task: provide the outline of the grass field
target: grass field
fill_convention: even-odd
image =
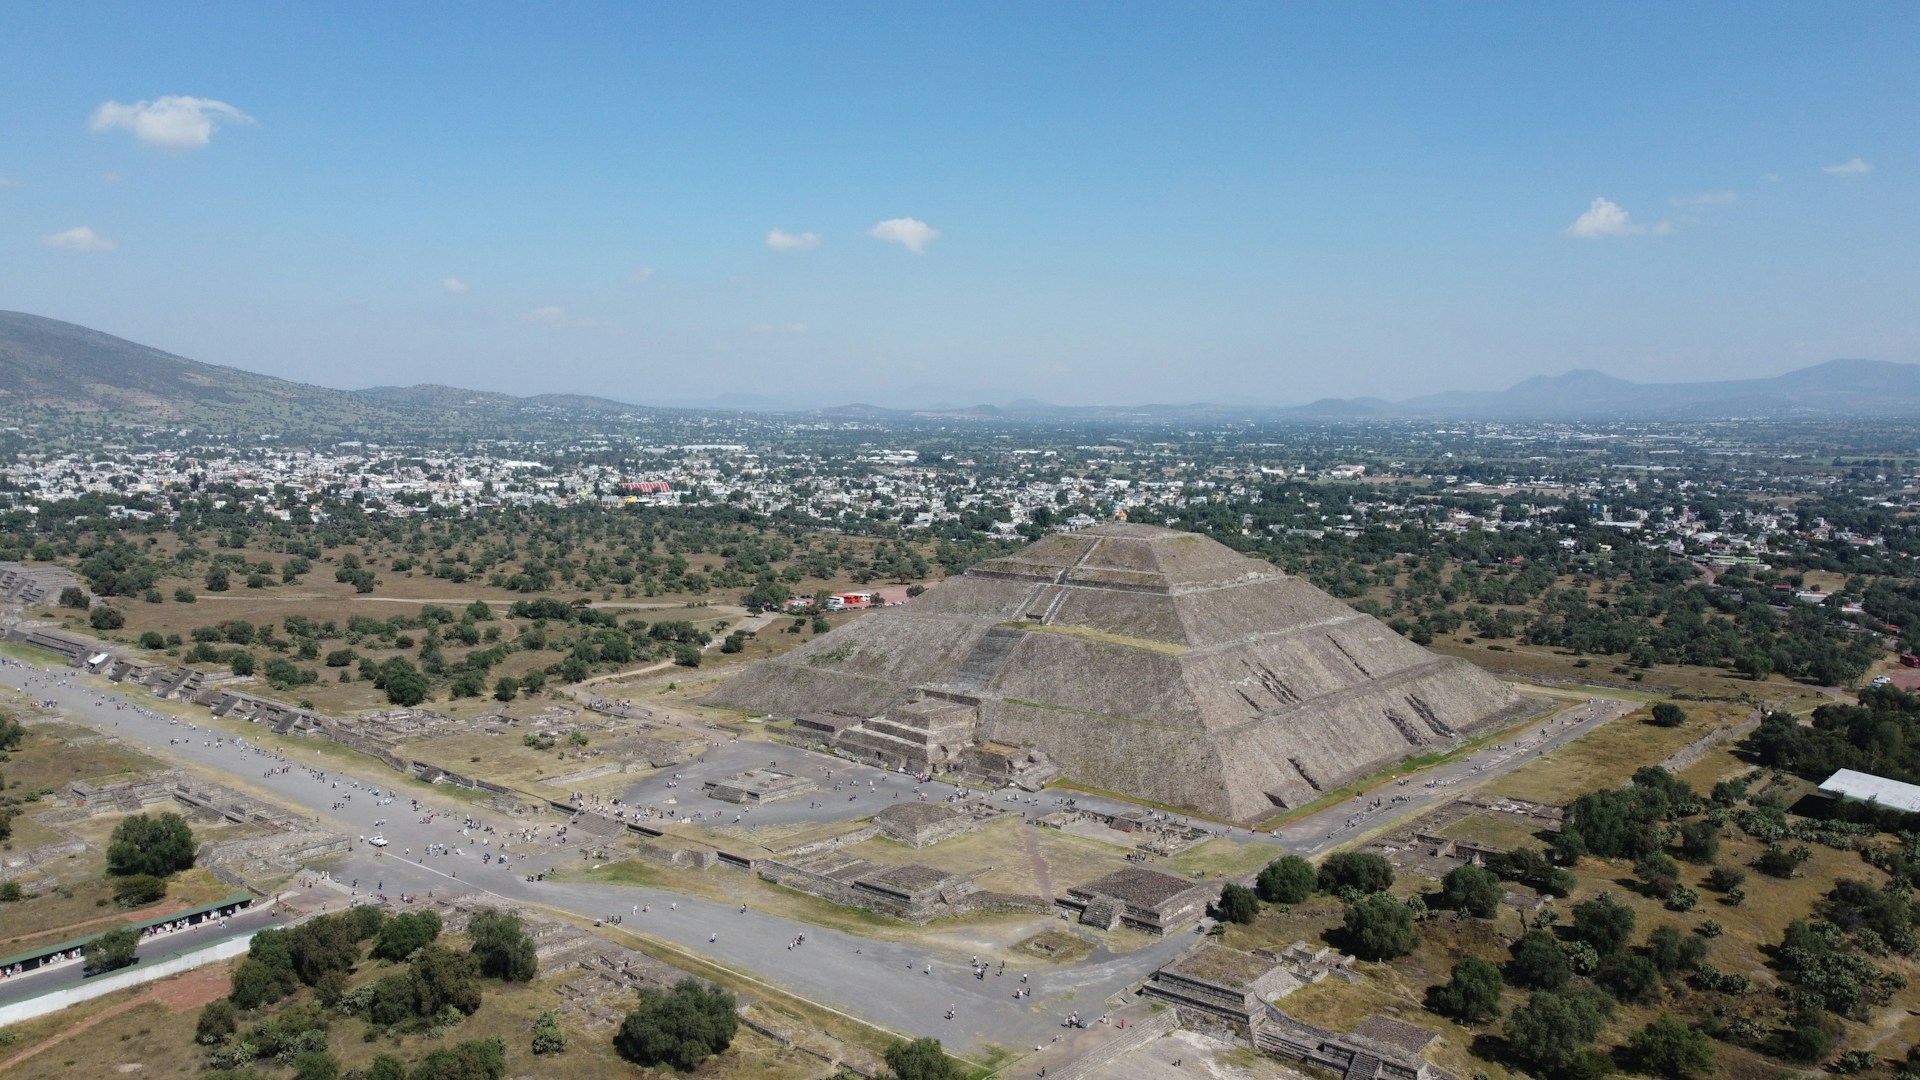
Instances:
[[[1660,762],[1689,743],[1715,729],[1739,723],[1749,715],[1750,707],[1735,704],[1686,702],[1687,720],[1677,728],[1662,728],[1643,722],[1651,713],[1651,705],[1607,723],[1489,782],[1483,790],[1489,793],[1559,804],[1582,792],[1624,784],[1639,767]]]

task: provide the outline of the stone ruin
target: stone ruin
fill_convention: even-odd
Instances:
[[[985,804],[971,802],[957,806],[946,802],[925,802],[913,801],[893,804],[875,815],[872,820],[879,834],[895,841],[917,848],[923,847],[975,831],[986,823],[1013,812]]]
[[[937,918],[983,911],[1042,913],[1052,910],[1052,905],[1042,897],[980,890],[973,879],[979,874],[963,874],[914,863],[891,866],[878,865],[836,849],[795,858],[761,859],[754,864],[754,872],[764,880],[845,905],[863,908],[920,925]]]
[[[44,564],[31,566],[13,562],[0,562],[0,600],[25,605],[54,605],[66,588],[73,587],[87,591],[85,585],[69,571],[59,566]]]
[[[1057,902],[1062,906],[1079,912],[1081,923],[1107,931],[1122,926],[1157,934],[1172,933],[1198,920],[1217,891],[1217,886],[1142,867],[1126,867],[1087,883],[1070,888]]]
[[[818,784],[812,779],[781,772],[771,768],[755,768],[717,780],[704,782],[703,791],[708,797],[734,803],[770,803],[803,796],[818,790]]]
[[[1475,815],[1499,817],[1536,831],[1556,833],[1561,829],[1564,811],[1561,806],[1502,796],[1474,795],[1452,801],[1394,829],[1367,845],[1367,849],[1384,857],[1400,871],[1439,878],[1463,862],[1483,866],[1489,858],[1507,853],[1504,847],[1441,835],[1451,824]],[[1533,906],[1535,898],[1509,893],[1510,902],[1523,908]]]
[[[1206,840],[1211,835],[1204,829],[1161,818],[1148,811],[1140,810],[1109,812],[1071,807],[1055,811],[1033,820],[1035,826],[1063,831],[1109,843],[1123,843],[1121,837],[1129,837],[1136,851],[1142,855],[1172,857]]]
[[[1527,706],[1513,690],[1465,662],[1430,653],[1309,584],[1197,534],[1122,523],[1051,536],[1011,555],[982,563],[908,605],[877,610],[789,653],[750,666],[704,700],[709,704],[794,720],[796,737],[823,743],[855,759],[919,771],[972,771],[1001,780],[1028,768],[1051,768],[1094,787],[1235,821],[1258,820],[1408,757],[1457,747],[1465,736],[1526,712]]]

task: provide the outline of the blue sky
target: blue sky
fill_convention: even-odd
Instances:
[[[434,381],[517,393],[584,392],[649,403],[757,393],[785,399],[941,403],[1032,397],[1064,403],[1261,401],[1494,387],[1583,366],[1646,382],[1765,375],[1844,355],[1920,363],[1920,6],[1909,4],[1423,4],[355,5],[8,5],[0,24],[0,307],[67,319],[192,357],[337,387]]]

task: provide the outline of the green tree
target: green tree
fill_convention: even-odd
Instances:
[[[68,586],[63,588],[58,598],[59,606],[72,609],[85,610],[91,605],[91,598],[84,589],[77,586]]]
[[[1640,1071],[1664,1076],[1680,1080],[1713,1073],[1716,1063],[1712,1038],[1670,1013],[1656,1019],[1632,1035],[1628,1043],[1629,1054]]]
[[[108,871],[116,875],[146,874],[161,877],[192,867],[194,859],[194,845],[191,829],[179,814],[168,811],[152,815],[139,813],[122,820],[111,834],[107,851]]]
[[[404,961],[416,951],[434,942],[443,927],[438,913],[424,910],[403,913],[387,920],[376,935],[370,956],[392,961]]]
[[[517,914],[495,910],[478,912],[470,922],[467,930],[472,943],[470,951],[484,975],[505,981],[530,982],[538,969],[534,943],[524,931]]]
[[[1708,943],[1699,936],[1686,933],[1669,923],[1656,928],[1648,938],[1648,957],[1662,975],[1671,975],[1683,970],[1697,969],[1708,953]]]
[[[520,683],[510,676],[501,676],[495,683],[493,695],[496,700],[503,702],[511,702],[517,695]]]
[[[1488,919],[1496,916],[1505,892],[1498,877],[1487,869],[1470,864],[1464,864],[1449,871],[1443,879],[1439,906],[1478,918]]]
[[[138,931],[131,927],[119,927],[96,937],[86,943],[83,948],[85,970],[89,972],[101,972],[115,970],[129,966],[135,962],[139,938]]]
[[[1654,963],[1646,957],[1622,951],[1604,957],[1594,976],[1595,981],[1612,992],[1618,1000],[1635,1004],[1650,1004],[1659,1000],[1661,993],[1660,973]]]
[[[1260,899],[1270,903],[1293,904],[1304,902],[1313,894],[1317,881],[1317,872],[1310,862],[1296,855],[1288,855],[1272,862],[1260,872],[1255,883],[1255,889]]]
[[[1428,1007],[1438,1013],[1468,1023],[1479,1023],[1499,1015],[1499,1004],[1504,982],[1499,970],[1491,963],[1476,957],[1470,957],[1454,963],[1449,983],[1429,988]]]
[[[1646,885],[1646,893],[1663,899],[1671,895],[1679,884],[1679,867],[1670,857],[1660,852],[1651,852],[1640,857],[1635,863],[1635,872]]]
[[[1254,891],[1235,883],[1229,883],[1224,886],[1218,902],[1218,908],[1223,919],[1236,924],[1251,924],[1257,916],[1259,909],[1259,901]]]
[[[732,993],[722,988],[706,986],[691,977],[682,980],[667,994],[651,988],[641,989],[639,1003],[624,1019],[613,1040],[616,1051],[626,1060],[645,1067],[664,1065],[689,1072],[710,1056],[727,1050],[737,1029],[736,1003]]]
[[[1680,849],[1683,856],[1690,861],[1701,864],[1711,864],[1718,860],[1720,850],[1719,829],[1712,821],[1703,819],[1683,824],[1680,829]]]
[[[96,630],[112,630],[122,628],[125,623],[125,616],[117,609],[103,604],[92,609],[89,614],[89,625]]]
[[[229,591],[230,586],[230,580],[228,572],[224,567],[214,567],[207,571],[204,583],[207,591],[216,593]]]
[[[1650,723],[1657,726],[1671,728],[1680,726],[1687,720],[1687,714],[1680,707],[1669,702],[1661,702],[1654,705],[1649,719]]]
[[[1609,894],[1603,893],[1599,896],[1576,905],[1573,910],[1573,937],[1590,945],[1603,957],[1623,949],[1634,928],[1635,916],[1632,908],[1613,900]]]
[[[429,944],[414,953],[409,964],[409,977],[418,1014],[423,1017],[437,1017],[450,1008],[469,1016],[479,1008],[482,996],[479,981],[479,966],[472,955],[460,953],[436,944]]]
[[[896,1040],[887,1047],[883,1056],[895,1080],[961,1080],[966,1074],[959,1064],[945,1054],[940,1039],[922,1037],[909,1041]]]
[[[1412,911],[1406,905],[1385,893],[1376,892],[1364,895],[1346,906],[1343,926],[1355,955],[1368,960],[1388,960],[1410,953],[1419,944]]]
[[[1558,990],[1565,986],[1571,977],[1571,972],[1565,951],[1551,934],[1541,929],[1534,929],[1527,932],[1513,947],[1513,957],[1509,970],[1516,985],[1538,990]]]
[[[1510,1052],[1525,1066],[1541,1076],[1566,1076],[1577,1056],[1597,1037],[1612,1017],[1613,1003],[1604,992],[1591,988],[1577,990],[1536,992],[1525,1005],[1515,1009],[1508,1016],[1504,1031]]]
[[[1317,877],[1318,888],[1321,892],[1337,894],[1348,887],[1364,893],[1383,892],[1393,884],[1394,876],[1391,864],[1383,856],[1365,852],[1346,852],[1331,856],[1321,864]]]

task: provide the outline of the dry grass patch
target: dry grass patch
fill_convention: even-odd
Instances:
[[[1638,768],[1658,763],[1702,735],[1743,721],[1751,710],[1741,705],[1683,703],[1688,719],[1678,728],[1660,728],[1644,722],[1651,714],[1651,705],[1602,725],[1512,771],[1490,780],[1483,789],[1487,793],[1559,804],[1587,791],[1617,787],[1627,782]]]

